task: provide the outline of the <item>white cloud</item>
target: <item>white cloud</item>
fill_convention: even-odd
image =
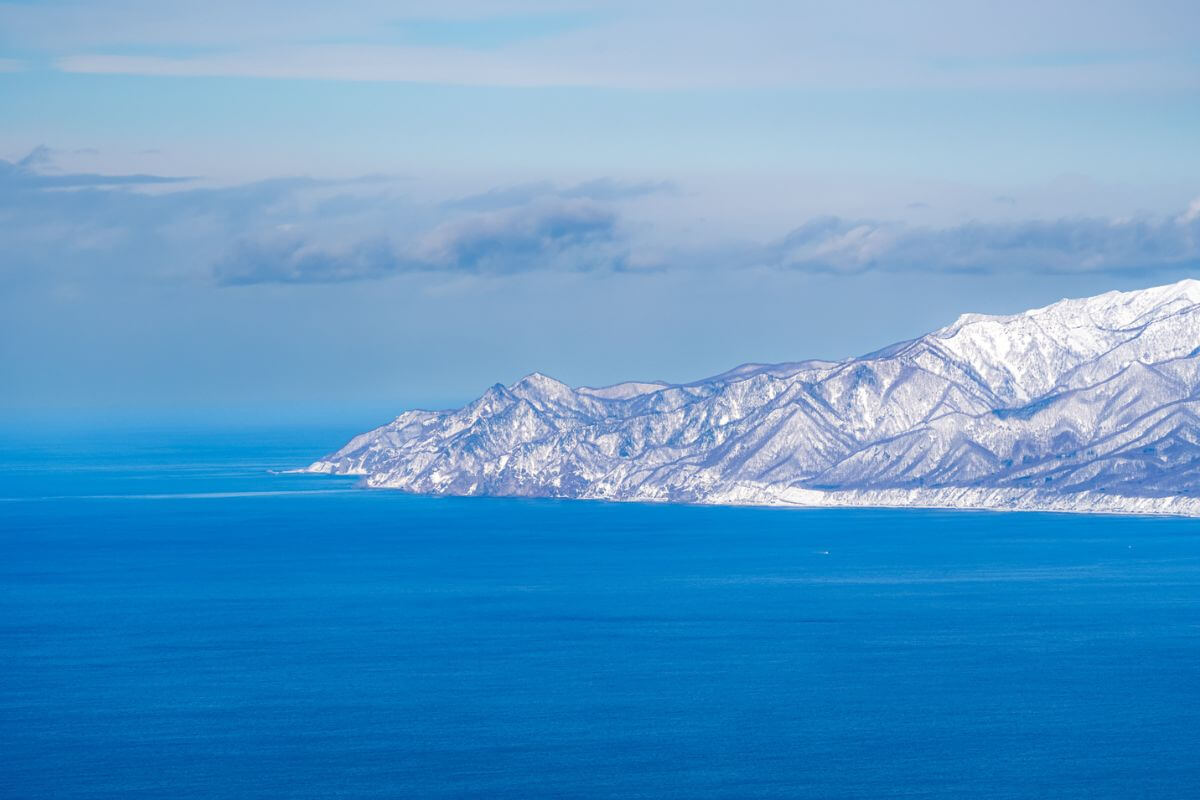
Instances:
[[[1167,2],[1129,6],[1074,2],[955,3],[927,0],[919,3],[751,3],[733,7],[711,3],[457,3],[437,13],[448,19],[520,27],[520,15],[577,14],[581,24],[480,49],[450,38],[425,45],[403,41],[403,20],[429,17],[428,5],[360,2],[334,13],[324,5],[304,4],[281,13],[270,4],[125,3],[104,9],[103,22],[90,6],[0,8],[0,25],[49,52],[63,71],[99,73],[329,79],[504,86],[587,86],[644,89],[756,87],[864,88],[881,87],[1076,89],[1182,89],[1200,87],[1200,71],[1195,70],[1196,26],[1179,23],[1197,17],[1194,7]]]
[[[7,244],[1,280],[53,280],[66,275],[109,281],[183,281],[232,284],[353,282],[416,273],[444,276],[671,271],[711,274],[757,268],[824,274],[897,273],[1117,274],[1166,273],[1200,270],[1200,201],[1193,201],[1186,211],[1154,215],[1103,215],[1050,219],[1035,216],[940,224],[910,224],[888,218],[814,216],[782,237],[780,231],[809,215],[796,211],[787,222],[757,227],[732,226],[713,233],[708,222],[729,204],[725,194],[696,199],[674,184],[651,181],[628,183],[604,179],[563,186],[547,181],[497,187],[448,200],[408,181],[283,179],[217,188],[198,188],[170,176],[58,172],[52,151],[40,148],[14,162],[0,161],[0,238]],[[691,225],[662,224],[671,213],[689,218]]]
[[[1188,224],[1200,219],[1200,197],[1196,197],[1191,203],[1179,219],[1180,224]]]

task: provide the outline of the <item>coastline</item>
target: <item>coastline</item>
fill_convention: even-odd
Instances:
[[[825,490],[741,483],[694,497],[671,497],[665,493],[639,493],[620,496],[586,492],[576,495],[529,494],[447,491],[416,491],[401,485],[371,482],[368,471],[339,471],[331,462],[319,461],[309,466],[287,472],[330,475],[363,476],[362,488],[394,491],[427,496],[542,498],[608,502],[806,509],[850,508],[921,509],[1004,512],[1031,512],[1118,516],[1200,518],[1200,497],[1169,496],[1157,497],[1122,495],[1090,491],[1062,493],[1003,488],[951,487],[924,489],[900,489],[896,488]]]

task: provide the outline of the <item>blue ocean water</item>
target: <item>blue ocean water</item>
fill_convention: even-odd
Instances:
[[[491,499],[434,499],[358,490],[346,479],[271,474],[339,445],[344,433],[307,430],[5,438],[0,446],[0,796],[7,798],[531,798],[891,798],[1119,798],[1195,796],[1200,780],[1200,524],[1189,520],[919,511],[734,509]]]

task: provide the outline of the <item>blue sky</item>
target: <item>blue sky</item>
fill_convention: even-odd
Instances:
[[[1200,271],[1200,10],[1194,2],[639,3],[499,2],[232,3],[0,2],[0,380],[6,417],[185,420],[383,418],[406,407],[452,405],[536,369],[580,385],[632,379],[690,380],[744,362],[853,355],[946,324],[962,311],[1008,312],[1074,295],[1169,282]]]

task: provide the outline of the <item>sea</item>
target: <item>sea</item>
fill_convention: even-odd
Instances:
[[[1200,523],[1187,519],[916,510],[731,508],[491,498],[437,498],[358,488],[355,479],[283,473],[337,447],[351,431],[272,429],[75,432],[11,431],[0,437],[0,798],[1179,798],[1200,796]]]

